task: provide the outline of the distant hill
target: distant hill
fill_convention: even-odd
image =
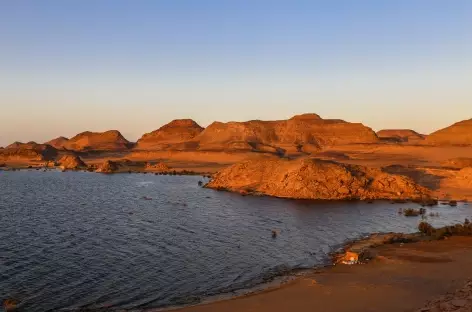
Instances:
[[[461,121],[443,129],[437,131],[429,135],[426,140],[427,143],[437,145],[472,145],[472,119]]]
[[[407,129],[385,129],[377,132],[377,135],[382,141],[401,142],[417,143],[425,140],[426,136],[417,132],[413,130]]]

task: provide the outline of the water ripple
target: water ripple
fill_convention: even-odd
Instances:
[[[384,202],[378,202],[372,205],[360,203],[318,203],[267,198],[244,197],[224,192],[218,192],[198,187],[199,177],[143,175],[139,174],[107,175],[73,172],[0,172],[0,217],[2,229],[0,233],[0,298],[13,297],[21,301],[20,311],[99,311],[103,308],[143,310],[172,305],[196,303],[207,297],[249,288],[300,268],[308,268],[325,263],[329,252],[347,240],[357,238],[371,232],[403,231],[410,232],[415,230],[420,219],[398,216],[397,209],[413,204],[394,205]],[[437,226],[464,220],[472,215],[469,206],[462,205],[456,208],[445,206],[434,208],[442,217],[429,220]],[[280,232],[276,240],[271,237],[273,228]]]

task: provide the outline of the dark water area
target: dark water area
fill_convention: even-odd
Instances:
[[[29,171],[12,172],[0,171],[0,299],[12,297],[21,301],[20,311],[78,311],[82,309],[93,311],[106,307],[115,310],[132,309],[137,311],[155,308],[195,303],[202,299],[253,287],[296,269],[304,269],[327,264],[329,251],[343,243],[373,232],[415,232],[420,218],[408,218],[398,214],[398,208],[415,207],[415,204],[392,204],[385,202],[370,204],[359,202],[317,202],[286,200],[266,197],[248,197],[201,188],[197,182],[203,178],[192,176],[161,176],[138,174],[124,174],[108,175],[81,172]],[[458,207],[440,206],[430,209],[439,213],[440,217],[429,217],[428,221],[437,226],[460,222],[472,215],[471,207],[459,203]],[[274,229],[280,231],[275,240],[271,234]]]

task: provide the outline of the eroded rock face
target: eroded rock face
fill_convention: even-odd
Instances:
[[[66,145],[69,141],[69,139],[61,136],[55,139],[49,141],[44,144],[46,144],[50,145],[57,149],[64,149]]]
[[[121,151],[126,150],[130,147],[130,142],[124,138],[120,132],[116,130],[112,130],[104,132],[89,132],[89,131],[81,133],[75,136],[69,140],[62,146],[68,150],[79,151]]]
[[[439,145],[472,145],[472,119],[468,119],[454,124],[448,127],[437,131],[431,134],[425,139],[428,144]]]
[[[418,143],[424,140],[426,136],[418,133],[416,131],[408,129],[384,129],[386,130],[381,130],[377,132],[377,136],[382,140],[384,141],[395,142],[401,142]]]
[[[0,160],[7,161],[37,161],[50,160],[56,157],[58,153],[57,149],[49,145],[42,144],[38,144],[34,142],[23,143],[19,142],[15,142],[4,149],[0,149]]]
[[[378,142],[377,136],[370,128],[366,127],[359,123],[349,123],[342,120],[325,120],[315,114],[304,114],[295,116],[288,120],[272,121],[263,121],[257,120],[245,122],[231,122],[227,123],[215,122],[206,128],[200,135],[195,138],[199,143],[199,150],[218,150],[231,149],[236,142],[240,146],[244,142],[253,150],[258,151],[255,145],[268,147],[289,152],[311,152],[318,151],[321,146],[330,145],[337,145],[355,143],[371,143]]]
[[[73,170],[82,168],[86,168],[87,166],[82,160],[81,158],[75,155],[65,155],[59,159],[57,163],[64,169],[69,169]]]
[[[332,200],[353,199],[417,199],[429,195],[429,190],[418,185],[412,180],[406,177],[386,173],[381,170],[317,159],[306,159],[292,160],[279,159],[275,160],[251,160],[233,165],[217,173],[206,187],[218,189],[225,189],[238,192],[244,191],[251,193],[287,198]]]
[[[203,131],[203,128],[194,121],[190,119],[177,119],[150,133],[144,134],[138,141],[136,147],[138,149],[165,149],[179,143],[190,141]]]
[[[255,120],[244,122],[215,122],[204,129],[190,119],[175,120],[155,131],[144,135],[138,142],[136,148],[143,150],[188,150],[211,151],[239,151],[268,153],[280,155],[288,153],[303,153],[307,154],[319,151],[323,145],[334,145],[356,143],[370,143],[379,142],[376,134],[369,128],[359,123],[349,123],[338,119],[326,120],[315,114],[305,114],[292,117],[288,120],[270,121]]]

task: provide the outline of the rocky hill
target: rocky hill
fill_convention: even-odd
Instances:
[[[195,138],[200,150],[248,150],[261,151],[268,150],[279,153],[280,151],[293,152],[311,152],[319,150],[321,146],[357,143],[372,143],[379,142],[376,134],[369,128],[359,123],[349,123],[342,120],[323,119],[315,114],[296,115],[289,120],[269,121],[256,120],[244,122],[230,122],[226,123],[214,122]]]
[[[122,151],[127,150],[130,146],[130,142],[124,138],[120,132],[116,130],[111,130],[104,132],[91,132],[87,131],[79,134],[75,136],[69,140],[62,146],[68,150],[79,151]]]
[[[461,121],[446,128],[437,131],[431,134],[425,139],[428,144],[439,145],[472,145],[472,119]]]
[[[416,131],[408,129],[387,129],[383,130],[377,131],[377,135],[381,140],[391,142],[401,142],[418,143],[424,140],[426,136],[418,133]]]
[[[152,132],[143,135],[137,142],[136,149],[153,150],[159,150],[171,148],[175,145],[189,141],[190,141],[203,131],[203,128],[194,121],[190,119],[178,119],[172,121],[169,123]]]
[[[304,159],[292,160],[279,159],[275,160],[251,160],[236,164],[222,170],[215,175],[206,187],[252,194],[259,194],[286,198],[331,200],[354,199],[416,199],[429,195],[429,190],[418,185],[412,180],[406,177],[387,173],[381,170],[317,159]]]
[[[62,136],[61,136],[57,138],[44,143],[52,146],[57,149],[64,149],[64,148],[67,144],[69,141],[69,139]]]
[[[19,142],[14,142],[16,143],[11,144],[5,148],[0,150],[0,160],[5,161],[35,161],[52,160],[58,155],[58,151],[53,147],[49,145],[43,144],[38,144],[34,142],[23,143]]]

